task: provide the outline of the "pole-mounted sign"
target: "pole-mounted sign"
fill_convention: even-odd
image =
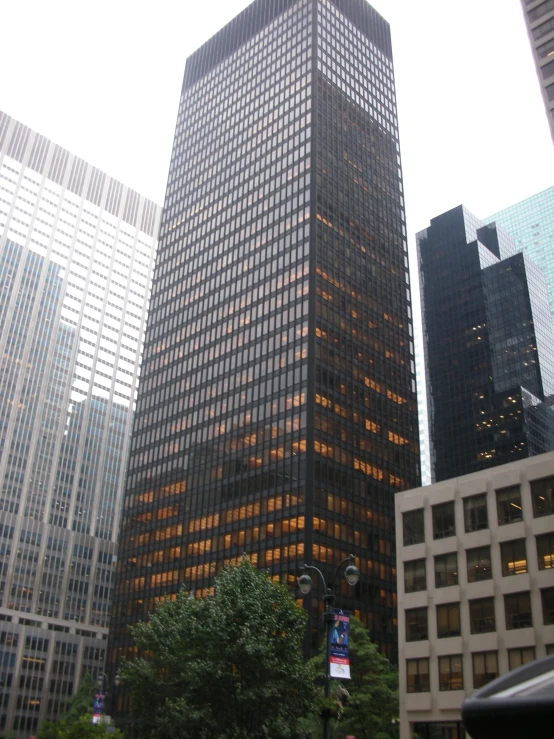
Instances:
[[[348,649],[349,628],[350,622],[350,615],[349,611],[334,609],[333,611],[334,619],[331,628],[330,663],[330,677],[337,679],[350,679],[350,669]]]

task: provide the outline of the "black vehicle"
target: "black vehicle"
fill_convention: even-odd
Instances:
[[[554,656],[550,656],[523,666],[493,681],[467,698],[462,705],[462,720],[467,731],[473,739],[520,739],[527,736],[533,739],[551,739],[554,735]]]

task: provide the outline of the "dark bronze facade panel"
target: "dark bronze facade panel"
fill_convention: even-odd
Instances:
[[[126,626],[146,616],[160,598],[185,584],[198,595],[208,595],[220,566],[247,553],[255,564],[295,589],[300,562],[316,563],[329,577],[342,557],[353,551],[363,574],[354,592],[341,591],[340,604],[360,616],[384,651],[394,657],[396,638],[394,492],[419,484],[417,419],[406,237],[392,62],[366,30],[375,15],[377,38],[389,38],[387,25],[366,3],[359,3],[366,25],[357,26],[331,2],[255,2],[188,60],[169,174],[130,459],[110,646],[112,671],[124,654],[134,654]],[[321,640],[321,594],[316,591],[303,602],[313,612],[312,646]]]

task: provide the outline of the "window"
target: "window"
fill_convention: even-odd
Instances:
[[[404,563],[404,574],[405,592],[407,593],[419,591],[426,589],[426,567],[424,559],[408,561]]]
[[[470,623],[470,629],[472,634],[491,632],[495,631],[495,610],[493,598],[483,598],[469,601]]]
[[[436,607],[437,623],[437,634],[438,638],[445,638],[459,636],[461,632],[460,627],[460,603],[443,604]]]
[[[453,552],[435,557],[435,588],[445,587],[458,584],[457,552]]]
[[[554,476],[533,481],[530,483],[533,512],[534,517],[541,517],[546,515],[550,515],[554,513]]]
[[[517,522],[522,520],[522,512],[520,486],[516,485],[500,490],[496,492],[498,517],[498,521],[499,525],[503,525]]]
[[[488,528],[487,497],[485,494],[468,497],[463,500],[465,531],[470,532],[482,530]]]
[[[428,639],[428,628],[427,607],[411,609],[405,610],[406,622],[406,641],[408,642]]]
[[[433,529],[433,539],[440,539],[455,535],[454,501],[438,505],[432,507]]]
[[[521,592],[504,596],[506,627],[508,630],[528,627],[532,626],[532,620],[530,596],[529,592]]]
[[[550,625],[554,624],[554,587],[543,589],[542,588],[541,593],[543,613],[543,619],[544,625]]]
[[[492,681],[498,677],[498,660],[496,651],[485,652],[472,654],[473,668],[473,688],[477,689]]]
[[[490,550],[490,546],[485,546],[467,550],[467,570],[468,582],[473,582],[491,579],[492,575]]]
[[[554,655],[554,644],[547,644],[546,646],[545,644],[546,654],[548,656]]]
[[[441,721],[435,721],[428,722],[421,722],[413,724],[414,732],[413,736],[422,739],[465,739],[466,734],[462,726],[461,722]]]
[[[501,553],[502,575],[505,576],[527,573],[527,564],[525,540],[520,539],[501,543],[500,548]]]
[[[423,658],[421,659],[413,659],[407,660],[407,692],[410,693],[429,692],[430,688],[429,677],[429,658]]]
[[[533,9],[527,11],[529,20],[531,23],[537,20],[554,9],[554,0],[546,0],[537,7]]]
[[[447,656],[439,657],[439,685],[440,691],[459,690],[463,690],[463,680],[462,655]]]
[[[554,533],[549,533],[537,536],[536,541],[538,565],[539,570],[550,569],[554,566]]]
[[[525,648],[508,649],[509,670],[512,670],[533,661],[535,658],[535,647],[527,647]]]
[[[554,61],[552,61],[548,63],[539,68],[543,79],[547,79],[553,75],[554,73]]]
[[[403,514],[403,536],[404,546],[407,546],[423,542],[424,540],[424,513],[423,509],[407,512]]]
[[[554,55],[554,38],[546,43],[540,46],[535,50],[540,60],[541,59],[546,58],[550,56]]]

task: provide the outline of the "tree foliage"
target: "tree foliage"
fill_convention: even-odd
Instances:
[[[119,730],[109,729],[105,723],[92,724],[92,714],[88,713],[69,721],[64,719],[57,722],[45,722],[41,727],[39,734],[39,739],[123,739],[123,735]]]
[[[71,722],[88,713],[92,713],[92,708],[95,695],[99,690],[97,681],[88,670],[83,677],[75,694],[66,701],[66,707],[62,717],[65,720]]]
[[[302,659],[302,648],[308,614],[297,607],[285,585],[273,583],[265,573],[255,569],[244,557],[238,566],[224,568],[216,580],[214,596],[203,599],[192,599],[183,588],[174,600],[167,599],[158,606],[147,623],[140,623],[131,630],[139,652],[148,657],[122,663],[119,672],[127,690],[131,691],[135,732],[144,739],[187,739],[296,739],[302,736],[298,729],[299,718],[314,708],[314,667]]]
[[[92,711],[94,695],[98,692],[98,686],[96,681],[88,671],[83,678],[76,693],[68,699],[65,711],[60,720],[56,722],[44,722],[41,726],[39,733],[39,739],[101,739],[109,736],[113,739],[122,739],[122,734],[118,731],[109,730],[104,723],[92,724]]]
[[[398,689],[398,674],[387,658],[379,653],[359,619],[351,617],[349,636],[349,653],[351,680],[332,681],[331,700],[327,706],[322,698],[319,712],[330,710],[333,717],[332,725],[337,736],[354,735],[358,739],[395,739],[398,735],[398,727],[391,722],[399,716]],[[325,672],[325,646],[312,661],[322,682]],[[319,737],[321,733],[321,718],[312,716],[308,723],[313,737]]]

